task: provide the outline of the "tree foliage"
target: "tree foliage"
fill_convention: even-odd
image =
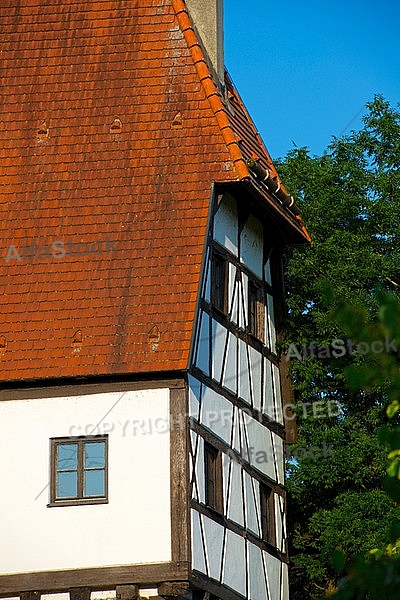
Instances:
[[[312,158],[306,148],[292,150],[278,168],[289,191],[296,197],[313,242],[309,246],[292,247],[286,261],[286,282],[289,308],[283,352],[293,343],[299,350],[313,342],[317,348],[330,344],[336,339],[346,340],[346,352],[340,356],[316,350],[313,356],[291,360],[291,370],[298,404],[298,447],[320,447],[324,442],[332,448],[332,453],[316,461],[307,456],[291,463],[288,469],[288,510],[292,561],[298,567],[292,570],[292,598],[304,600],[320,598],[322,593],[336,589],[337,575],[331,559],[338,547],[350,557],[382,545],[390,536],[390,525],[398,510],[395,502],[383,493],[381,484],[387,464],[385,444],[376,437],[376,430],[387,422],[388,385],[386,380],[372,387],[350,385],[346,369],[361,373],[370,356],[356,351],[343,319],[332,319],[332,312],[339,304],[338,298],[361,308],[362,314],[352,312],[353,323],[366,335],[360,324],[371,323],[380,305],[376,289],[398,292],[400,286],[400,112],[378,95],[368,106],[362,130],[333,141],[323,156]],[[341,407],[340,414],[316,418],[311,405],[334,401]],[[390,342],[383,337],[385,355],[391,352]]]
[[[370,551],[366,553],[359,549],[351,555],[336,551],[333,557],[333,563],[339,573],[345,569],[347,575],[339,582],[338,591],[332,596],[336,600],[390,600],[400,595],[400,511],[387,511],[380,515],[380,522],[388,525],[388,533],[377,548],[371,544]],[[385,388],[388,401],[386,412],[389,418],[389,425],[383,426],[377,431],[377,437],[388,453],[389,463],[384,481],[387,502],[392,501],[398,506],[400,502],[400,431],[398,415],[400,410],[400,378],[399,374],[400,360],[398,353],[394,351],[369,356],[361,367],[352,365],[345,370],[346,379],[351,389],[362,389],[369,391],[378,388]],[[336,317],[343,325],[349,334],[357,338],[371,341],[386,335],[400,348],[400,299],[393,294],[378,294],[379,310],[374,322],[370,323],[366,311],[362,307],[349,304],[340,305],[335,309]]]

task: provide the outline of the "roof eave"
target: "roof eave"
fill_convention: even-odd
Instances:
[[[280,225],[284,229],[286,244],[300,244],[309,243],[311,239],[299,216],[295,216],[288,209],[283,207],[277,198],[263,190],[255,181],[250,178],[246,178],[238,182],[221,182],[221,187],[226,190],[230,189],[235,192],[237,197],[246,194],[247,198],[252,200],[259,211],[267,218],[273,217]]]

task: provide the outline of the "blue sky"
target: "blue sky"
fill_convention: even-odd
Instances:
[[[225,63],[273,158],[285,155],[294,145],[307,146],[312,154],[322,154],[334,136],[339,136],[366,103],[378,92],[395,105],[400,101],[400,0],[335,0],[306,0],[302,2],[292,0],[269,2],[265,0],[225,0]],[[361,127],[362,112],[345,132]]]

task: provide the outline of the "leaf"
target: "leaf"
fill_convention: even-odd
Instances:
[[[400,539],[400,519],[396,519],[392,522],[390,530],[390,541],[391,543],[395,543],[399,541]]]
[[[335,570],[340,574],[342,573],[345,567],[346,561],[346,556],[344,552],[338,549],[336,550],[335,550],[332,556],[332,565]]]
[[[387,408],[386,412],[389,418],[393,418],[400,409],[400,403],[396,400],[392,402],[391,403]]]
[[[397,503],[400,503],[400,481],[397,479],[390,477],[385,477],[383,484],[384,489],[389,496]]]
[[[392,461],[387,469],[387,473],[390,477],[394,478],[398,477],[399,469],[399,460],[397,457],[396,459]]]

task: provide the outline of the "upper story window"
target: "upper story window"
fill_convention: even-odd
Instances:
[[[249,280],[248,287],[248,324],[249,332],[260,341],[264,342],[265,320],[265,314],[264,295],[262,287],[253,281]]]
[[[64,438],[51,438],[51,459],[50,506],[60,506],[82,504],[104,503],[108,501],[107,481],[108,477],[108,436],[86,436],[88,437]]]
[[[213,307],[225,314],[228,312],[228,264],[224,256],[216,251],[212,252],[211,277],[211,300]]]
[[[223,513],[223,492],[222,457],[222,453],[208,443],[204,443],[204,457],[205,479],[205,497],[207,506],[220,513]]]
[[[276,547],[276,530],[275,517],[274,494],[271,488],[260,483],[260,503],[261,517],[262,539],[272,545]]]

